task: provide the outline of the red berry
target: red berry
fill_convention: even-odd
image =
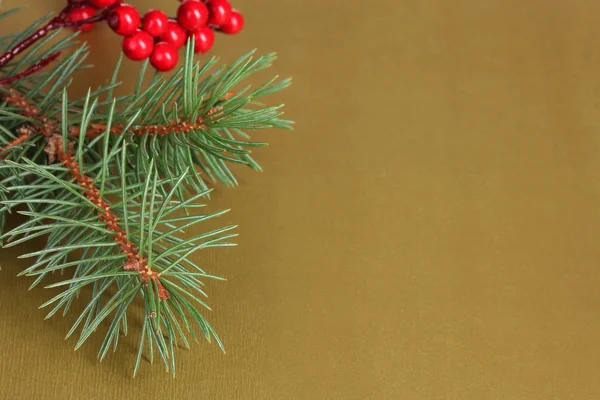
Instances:
[[[177,13],[177,19],[182,27],[190,31],[194,31],[207,23],[209,15],[208,9],[204,3],[198,0],[185,0],[179,7]]]
[[[172,45],[168,43],[164,42],[160,42],[155,45],[154,50],[150,58],[150,62],[154,68],[160,71],[168,71],[175,67],[178,61],[178,52],[176,48]]]
[[[102,8],[107,7],[115,3],[118,0],[91,0],[91,3],[98,7]]]
[[[162,35],[166,29],[168,18],[162,11],[158,10],[150,10],[142,17],[142,29],[147,32],[154,37],[158,37]]]
[[[88,19],[94,16],[96,12],[95,8],[88,6],[74,9],[70,12],[68,17],[70,21],[79,21]],[[73,28],[82,32],[87,32],[93,28],[93,23],[90,23],[79,26]]]
[[[228,0],[209,0],[208,4],[208,8],[210,12],[210,16],[208,22],[209,24],[219,26],[223,24],[229,20],[230,15],[232,11],[232,8]]]
[[[242,14],[236,10],[232,10],[228,20],[220,26],[220,30],[225,33],[230,34],[234,34],[239,33],[242,29],[244,25],[244,20]]]
[[[140,16],[136,8],[128,4],[120,4],[113,10],[110,13],[107,20],[110,27],[118,34],[124,36],[128,36],[134,34],[137,30],[140,24]]]
[[[173,21],[168,21],[165,31],[161,37],[161,40],[170,44],[176,48],[181,48],[185,44],[186,40],[186,32],[177,22]]]
[[[205,26],[195,31],[189,35],[193,35],[195,39],[194,46],[194,53],[204,53],[208,52],[213,45],[214,41],[214,33],[209,26]]]
[[[143,60],[147,58],[152,54],[154,46],[154,41],[151,35],[143,30],[138,30],[132,35],[124,38],[122,45],[123,50],[126,56],[131,59],[136,61]]]

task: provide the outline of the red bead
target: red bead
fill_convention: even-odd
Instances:
[[[207,23],[209,15],[208,9],[204,3],[198,0],[185,0],[179,7],[177,11],[177,19],[183,28],[192,31],[198,29]]]
[[[107,7],[115,3],[118,0],[91,0],[91,3],[96,6],[102,8]]]
[[[228,20],[220,26],[220,30],[225,33],[230,34],[234,34],[239,33],[242,29],[244,25],[244,20],[242,14],[236,10],[232,10]]]
[[[210,50],[214,43],[214,33],[209,26],[205,26],[195,31],[189,35],[193,35],[195,39],[194,46],[194,53],[205,53]]]
[[[150,10],[143,16],[142,23],[142,29],[147,32],[151,35],[155,37],[159,37],[165,32],[168,22],[168,18],[162,11],[158,10]]]
[[[137,30],[140,24],[140,16],[136,8],[128,4],[120,4],[110,13],[107,20],[110,27],[119,35],[128,36],[134,34]]]
[[[232,8],[228,0],[209,0],[208,4],[208,8],[210,12],[208,23],[212,25],[220,26],[228,21],[231,13],[232,12]]]
[[[70,12],[68,17],[70,21],[79,21],[88,19],[92,17],[96,14],[96,9],[92,7],[87,6],[83,7],[74,9]],[[87,32],[93,28],[93,23],[89,23],[73,28],[82,32]]]
[[[170,44],[176,48],[181,48],[185,43],[187,38],[185,30],[175,21],[168,21],[165,31],[161,37],[161,40]]]
[[[147,58],[152,54],[154,46],[154,41],[151,35],[146,32],[141,30],[137,30],[133,35],[124,38],[122,45],[123,50],[126,56],[131,59],[136,61],[143,60]]]
[[[153,67],[159,71],[168,71],[175,67],[178,61],[178,52],[176,48],[172,45],[168,43],[164,42],[160,42],[155,45],[154,50],[150,58],[150,62]]]

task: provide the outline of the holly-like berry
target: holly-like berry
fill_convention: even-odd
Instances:
[[[177,49],[181,48],[185,44],[187,37],[185,30],[175,21],[168,21],[165,31],[161,37],[161,41],[167,42],[173,46]]]
[[[235,34],[239,33],[242,29],[244,25],[244,20],[242,14],[236,10],[232,10],[228,20],[220,26],[220,30],[225,33],[230,34]]]
[[[210,50],[214,43],[214,32],[209,26],[205,26],[195,31],[189,35],[193,35],[195,39],[194,44],[194,53],[205,53]]]
[[[94,7],[87,6],[83,7],[74,9],[69,13],[68,17],[70,21],[79,21],[88,19],[94,16],[96,12],[96,10]],[[89,23],[73,28],[82,32],[87,32],[93,28],[93,23]]]
[[[91,0],[91,3],[96,6],[102,8],[104,8],[110,6],[116,2],[118,0]]]
[[[183,28],[192,31],[197,30],[208,22],[209,14],[208,8],[206,6],[202,1],[196,0],[185,0],[179,7],[177,11],[177,19]]]
[[[138,30],[132,35],[124,38],[122,45],[124,54],[130,59],[138,61],[146,59],[152,54],[154,47],[154,40],[150,34],[142,30]]]
[[[154,50],[150,58],[150,62],[153,67],[159,71],[168,71],[175,67],[178,61],[178,52],[176,48],[172,45],[168,43],[164,42],[159,42],[154,46]]]
[[[109,25],[113,31],[122,36],[129,36],[133,34],[137,31],[140,24],[140,16],[136,8],[128,4],[120,4],[113,10],[110,13],[107,20]]]
[[[208,24],[219,26],[225,23],[229,20],[230,15],[232,11],[232,8],[228,0],[209,0],[208,5],[207,3],[210,14]]]
[[[152,36],[157,37],[161,36],[166,30],[168,21],[168,17],[162,11],[158,10],[150,10],[142,17],[142,29],[147,32]]]

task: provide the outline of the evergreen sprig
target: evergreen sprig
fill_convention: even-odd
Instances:
[[[42,304],[48,311],[47,318],[59,313],[66,315],[80,296],[89,298],[66,337],[78,334],[77,349],[101,326],[107,329],[98,356],[102,361],[111,347],[116,350],[120,335],[128,333],[128,316],[136,302],[143,304],[143,323],[134,373],[138,370],[144,351],[151,360],[156,350],[166,369],[175,374],[175,349],[181,345],[189,347],[189,337],[196,339],[195,328],[208,340],[224,346],[200,310],[210,309],[203,299],[205,279],[220,279],[205,272],[192,258],[193,252],[212,247],[231,246],[232,225],[193,235],[185,231],[227,212],[199,213],[202,201],[211,192],[207,182],[218,181],[234,186],[237,182],[230,168],[231,163],[245,164],[260,171],[259,165],[251,156],[251,148],[266,144],[251,141],[247,130],[270,128],[289,128],[292,122],[281,119],[281,107],[262,106],[254,101],[287,87],[291,81],[272,79],[254,90],[249,86],[239,87],[248,76],[271,65],[275,58],[273,54],[255,58],[250,51],[228,67],[217,67],[215,58],[202,65],[193,60],[193,43],[188,43],[183,67],[170,77],[155,73],[148,87],[143,87],[147,64],[142,66],[135,92],[125,96],[114,96],[121,59],[117,64],[111,81],[80,99],[70,100],[66,90],[75,71],[86,67],[87,46],[76,43],[76,34],[62,40],[50,33],[26,52],[0,69],[0,76],[12,76],[58,52],[70,51],[69,55],[58,60],[49,68],[7,85],[0,85],[0,241],[5,248],[36,239],[45,241],[44,248],[20,256],[31,260],[32,264],[19,274],[36,278],[30,287],[36,287],[48,274],[68,272],[68,278],[46,286],[61,288],[62,292]],[[47,20],[49,15],[19,34],[0,37],[0,54],[28,36]],[[15,212],[26,217],[26,221],[10,231],[5,230],[7,215]],[[0,20],[10,15],[13,11],[0,14]]]

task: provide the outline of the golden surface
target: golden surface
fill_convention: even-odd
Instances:
[[[304,0],[234,1],[247,17],[247,30],[238,37],[218,37],[214,53],[229,61],[252,47],[280,53],[281,60],[268,74],[292,75],[296,84],[272,101],[286,101],[288,116],[298,121],[296,131],[260,133],[273,144],[257,154],[266,169],[264,174],[242,170],[240,189],[219,189],[210,207],[234,209],[221,223],[240,223],[239,248],[197,255],[209,271],[229,278],[227,283],[209,283],[211,319],[227,345],[227,355],[204,343],[179,353],[178,377],[172,379],[157,365],[142,364],[140,377],[130,379],[135,337],[100,365],[95,359],[100,335],[75,353],[73,340],[61,340],[73,318],[44,320],[38,306],[53,293],[46,289],[26,290],[31,280],[13,277],[28,261],[16,261],[17,251],[2,251],[0,399],[378,399],[600,399],[600,175],[600,3],[595,0],[437,0],[361,2]],[[92,47],[93,76],[77,78],[74,94],[105,80],[119,52],[119,39],[104,28],[86,36]],[[48,11],[58,9],[63,1],[29,0],[30,10],[0,26],[2,32],[18,29]],[[131,1],[141,7],[162,5],[174,11],[176,1]],[[137,65],[126,63],[126,86],[131,89]],[[8,8],[22,2],[6,0]]]

